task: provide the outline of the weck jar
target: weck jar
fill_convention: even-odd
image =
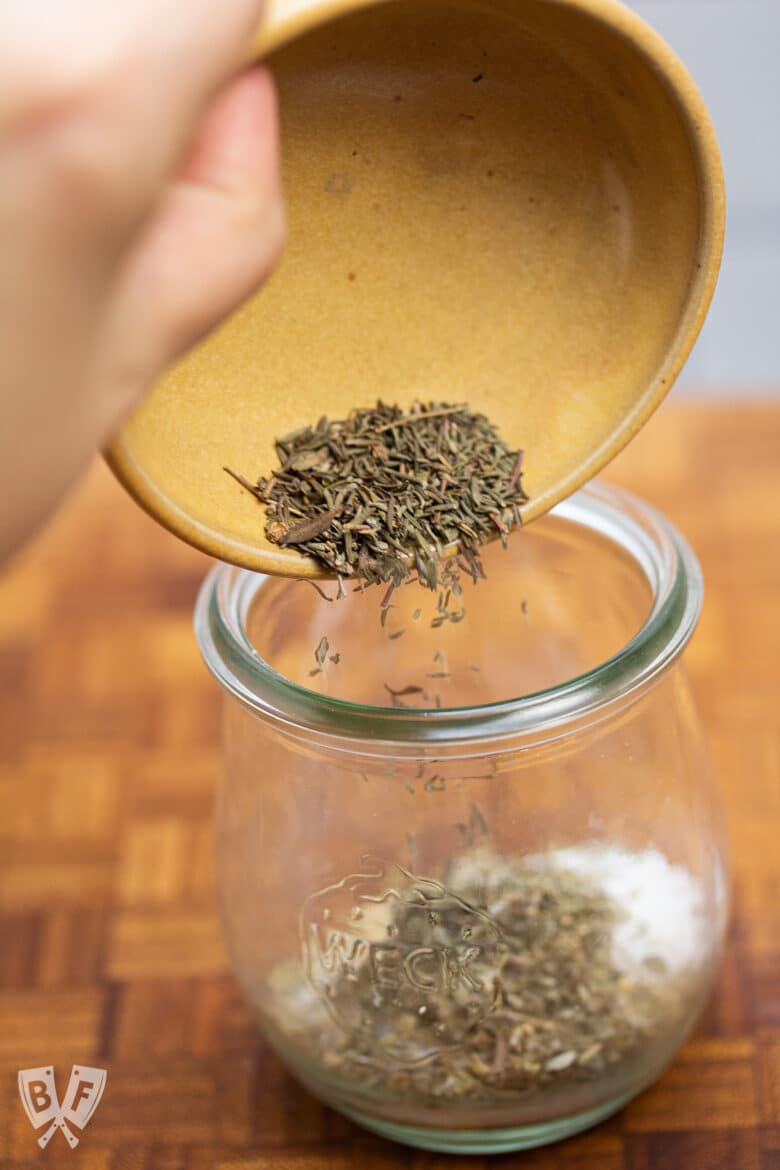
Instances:
[[[726,917],[727,880],[721,820],[704,741],[681,657],[701,611],[702,583],[697,560],[672,525],[638,499],[592,485],[484,556],[486,578],[463,589],[464,620],[437,622],[442,599],[412,583],[387,598],[377,586],[335,600],[336,586],[267,578],[222,565],[209,574],[196,607],[196,630],[206,663],[224,690],[224,774],[217,802],[218,881],[224,926],[234,969],[266,1036],[295,1076],[320,1098],[370,1129],[422,1148],[481,1153],[519,1149],[564,1137],[607,1117],[656,1078],[688,1035],[708,994],[718,959]]]

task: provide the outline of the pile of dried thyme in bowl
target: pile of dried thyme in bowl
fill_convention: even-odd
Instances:
[[[463,406],[438,402],[414,403],[409,411],[379,402],[375,407],[353,410],[345,420],[321,420],[276,440],[279,468],[254,483],[235,471],[224,469],[267,507],[266,537],[282,547],[296,547],[340,578],[357,578],[366,583],[386,582],[398,586],[414,574],[428,589],[437,589],[446,550],[459,552],[447,560],[446,580],[451,585],[461,571],[476,579],[480,574],[479,547],[496,535],[505,541],[511,528],[520,524],[519,506],[528,500],[522,488],[522,451],[511,451],[487,417]]]

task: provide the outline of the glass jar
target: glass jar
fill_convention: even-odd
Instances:
[[[225,930],[234,968],[267,1037],[296,1076],[320,1098],[370,1129],[422,1148],[481,1153],[520,1149],[567,1136],[608,1116],[655,1079],[687,1036],[708,994],[722,941],[728,896],[722,827],[706,750],[681,658],[699,616],[703,582],[692,551],[667,521],[632,496],[592,485],[508,541],[485,549],[486,580],[467,584],[458,603],[410,584],[391,595],[376,586],[334,601],[335,586],[269,579],[221,565],[211,573],[197,602],[196,631],[207,664],[225,691],[225,770],[217,806],[218,883]]]

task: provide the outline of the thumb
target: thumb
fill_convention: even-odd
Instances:
[[[267,69],[255,67],[236,80],[213,102],[181,173],[168,190],[128,256],[122,270],[109,339],[125,401],[114,403],[120,416],[153,378],[219,323],[264,281],[279,258],[284,238],[285,220],[280,181],[277,105],[273,83]]]

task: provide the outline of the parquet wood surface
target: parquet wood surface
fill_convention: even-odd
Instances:
[[[218,764],[218,693],[200,662],[190,626],[192,603],[208,561],[159,529],[128,500],[103,467],[97,464],[48,530],[0,578],[0,1167],[4,1170],[388,1170],[440,1170],[456,1160],[406,1150],[365,1134],[311,1099],[290,1078],[259,1038],[229,974],[215,907],[211,851],[211,801]],[[688,657],[728,811],[735,878],[734,908],[728,948],[715,996],[697,1033],[659,1084],[593,1132],[546,1150],[490,1160],[494,1166],[546,1170],[780,1170],[780,426],[780,408],[668,404],[610,470],[609,477],[646,496],[680,525],[701,557],[708,585],[705,613]],[[108,1068],[104,1100],[74,1152],[57,1136],[42,1153],[17,1097],[16,1069],[51,1062],[61,1091],[74,1061]]]

